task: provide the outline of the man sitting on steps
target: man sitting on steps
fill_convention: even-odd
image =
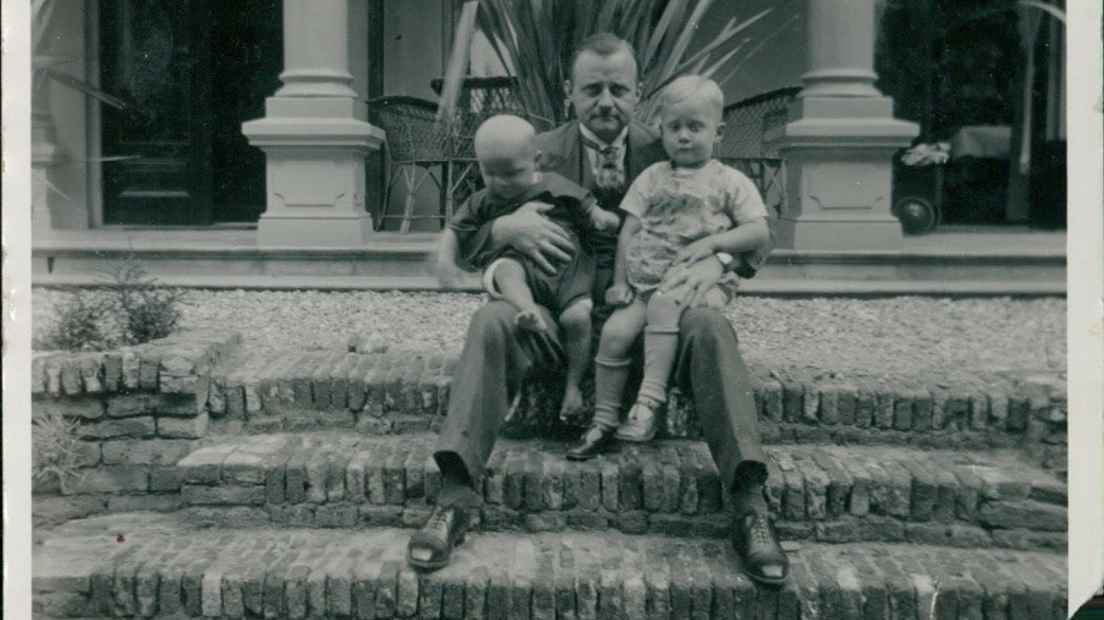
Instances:
[[[732,325],[719,311],[698,306],[728,267],[747,278],[761,262],[767,248],[738,258],[718,254],[717,259],[700,261],[669,282],[666,292],[690,307],[680,319],[677,361],[672,377],[693,398],[704,436],[725,486],[732,493],[736,516],[731,539],[748,575],[760,583],[777,585],[788,575],[788,561],[776,538],[765,497],[767,470],[761,445],[751,384]],[[431,517],[408,543],[408,562],[416,568],[435,569],[447,565],[454,547],[463,541],[473,511],[479,508],[484,470],[513,398],[532,369],[563,367],[565,358],[558,334],[554,330],[533,339],[532,334],[521,336],[514,320],[517,311],[507,302],[495,298],[474,314],[453,379],[448,411],[434,454],[443,481]],[[603,209],[616,210],[629,184],[648,166],[666,157],[658,135],[631,119],[639,96],[638,70],[632,46],[612,34],[600,33],[585,39],[576,51],[565,90],[579,119],[535,137],[543,156],[542,169],[556,172],[592,191]],[[552,273],[572,248],[564,231],[541,214],[552,206],[532,203],[484,225],[461,251],[470,264],[485,264],[484,258],[510,246]],[[616,246],[616,231],[595,243],[596,266],[594,295],[596,330],[612,310],[601,301],[611,280]],[[614,431],[593,425],[568,452],[575,460],[585,460],[610,448]],[[555,324],[549,312],[543,308],[546,324]],[[493,269],[486,270],[484,278],[493,278]]]

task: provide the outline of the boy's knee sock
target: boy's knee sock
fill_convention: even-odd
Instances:
[[[643,377],[640,389],[640,395],[661,403],[666,401],[668,381],[675,359],[678,343],[678,322],[683,308],[671,299],[656,294],[649,300],[647,311],[647,324],[645,328],[644,347],[645,360]]]
[[[644,348],[645,361],[644,371],[639,394],[660,403],[666,402],[667,396],[668,379],[673,366],[678,344],[678,333],[677,329],[670,331],[660,331],[649,326],[645,329]]]
[[[608,428],[618,427],[625,385],[628,377],[631,360],[627,359],[610,359],[599,357],[595,358],[595,410],[593,423]]]

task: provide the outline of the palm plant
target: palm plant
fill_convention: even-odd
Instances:
[[[766,40],[778,34],[798,18],[793,10],[766,9],[742,20],[736,17],[729,19],[719,33],[693,53],[689,52],[698,28],[714,0],[471,0],[466,3],[457,30],[440,107],[442,118],[450,118],[455,109],[462,69],[467,65],[468,42],[476,26],[487,36],[505,66],[523,68],[518,77],[519,98],[530,116],[557,124],[568,118],[569,110],[562,94],[562,85],[569,76],[571,56],[581,41],[592,33],[609,31],[629,41],[637,51],[642,89],[638,117],[648,123],[654,115],[655,93],[679,75],[693,73],[710,76],[722,83],[732,77],[738,67],[760,49],[765,40],[754,46],[746,33],[750,27],[774,12],[782,12],[781,24]],[[722,68],[729,68],[728,73],[718,79],[717,75]]]
[[[51,55],[49,34],[52,29],[55,12],[59,3],[55,0],[32,0],[32,21],[33,79],[33,96],[44,97],[44,90],[51,80],[81,92],[115,108],[122,109],[126,107],[125,102],[98,88],[90,82],[74,77],[58,70],[58,67],[76,60],[71,58],[58,57]]]

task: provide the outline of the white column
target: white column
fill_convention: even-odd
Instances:
[[[372,236],[371,219],[365,209],[365,156],[382,145],[384,131],[360,119],[358,94],[353,90],[348,58],[349,0],[284,0],[284,72],[279,76],[284,85],[266,101],[266,117],[243,123],[243,134],[266,153],[266,208],[258,225],[258,246],[322,246],[337,247],[360,246]]]
[[[808,72],[802,76],[805,96],[845,96],[874,97],[882,95],[873,85],[878,77],[874,71],[875,19],[874,2],[866,0],[814,0],[807,2],[806,30],[808,49]]]
[[[31,135],[32,145],[31,159],[32,167],[32,206],[31,217],[33,238],[39,240],[48,239],[55,228],[53,221],[53,206],[61,197],[56,190],[52,170],[66,160],[64,151],[58,142],[56,127],[50,105],[51,80],[45,74],[45,68],[54,65],[56,59],[48,56],[37,56],[32,59]]]
[[[893,118],[893,101],[874,88],[875,0],[806,0],[805,9],[808,43],[808,72],[803,75],[804,89],[789,109],[790,122],[767,136],[777,143],[782,157],[786,160],[787,204],[777,229],[778,247],[814,250],[899,250],[903,235],[898,220],[891,214],[893,153],[909,144],[918,133],[917,125]]]

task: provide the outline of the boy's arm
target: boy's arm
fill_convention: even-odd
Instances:
[[[736,226],[728,231],[714,235],[700,241],[696,247],[692,244],[680,252],[680,257],[690,263],[707,258],[711,252],[721,264],[724,271],[732,271],[742,278],[754,277],[773,247],[774,240],[768,212],[756,185],[748,178],[734,169],[726,166],[727,209]]]
[[[578,203],[591,227],[596,230],[604,232],[614,232],[621,223],[621,219],[615,213],[605,210],[598,206],[597,201],[592,194],[587,193],[586,197]]]
[[[446,288],[453,288],[460,284],[462,277],[462,272],[457,263],[457,257],[459,249],[459,240],[455,231],[450,228],[446,228],[441,235],[437,251],[437,263],[436,274],[441,285]]]
[[[499,252],[502,248],[490,242],[488,236],[483,233],[492,227],[496,220],[488,218],[477,196],[472,196],[457,209],[451,221],[447,224],[446,229],[452,232],[454,238],[449,242],[455,244],[451,257],[455,265],[458,258],[460,263],[477,268],[485,267]]]
[[[757,251],[768,243],[771,235],[765,218],[745,223],[727,231],[705,237],[687,246],[683,251],[688,255],[684,257],[692,262],[720,253],[734,255]]]
[[[613,278],[610,286],[605,293],[605,302],[613,306],[618,307],[629,304],[633,298],[633,290],[628,286],[627,269],[627,247],[632,238],[641,228],[641,221],[634,214],[626,214],[624,222],[619,235],[616,252]]]
[[[618,240],[612,285],[627,285],[627,248],[632,239],[639,231],[641,227],[641,221],[634,215],[630,214],[626,214],[625,220],[619,235]]]

